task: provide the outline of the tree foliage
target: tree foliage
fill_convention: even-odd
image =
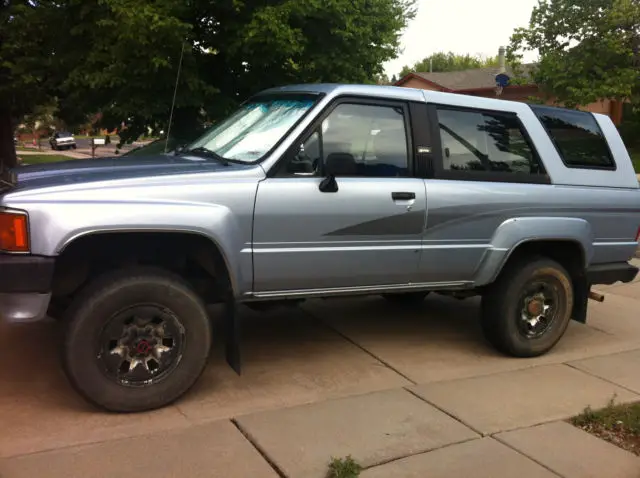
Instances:
[[[488,57],[474,56],[469,54],[461,55],[450,52],[439,52],[431,55],[416,63],[412,66],[404,66],[400,73],[401,78],[412,72],[444,72],[459,71],[478,68],[498,66],[499,62],[498,57]]]
[[[122,129],[120,137],[131,140],[148,129],[166,131],[181,56],[181,72],[177,92],[173,130],[177,136],[192,137],[205,122],[217,119],[250,95],[265,88],[290,83],[325,82],[372,83],[383,73],[382,64],[396,56],[402,30],[415,13],[414,0],[97,0],[0,0],[0,143],[9,126],[1,120],[10,116],[12,127],[21,118],[52,98],[57,102],[58,114],[72,124],[83,123],[89,114],[101,113],[103,127]],[[0,158],[12,163],[5,148],[0,147]]]
[[[54,92],[52,66],[54,62],[52,44],[56,33],[47,22],[55,8],[51,2],[32,2],[28,0],[0,0],[0,170],[3,162],[14,165],[16,161],[13,139],[14,128],[18,119],[29,113],[35,113],[40,105],[47,104]]]
[[[640,3],[636,0],[541,0],[532,12],[529,27],[517,29],[512,36],[508,56],[513,63],[521,62],[523,52],[537,50],[540,55],[540,62],[531,72],[533,79],[546,92],[567,106],[585,105],[602,99],[629,100],[640,107]]]

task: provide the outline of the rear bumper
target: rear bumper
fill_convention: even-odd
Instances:
[[[618,263],[611,263],[592,265],[587,270],[587,279],[589,283],[593,285],[600,284],[613,284],[619,281],[625,283],[633,281],[637,275],[639,270],[638,268],[625,262]]]
[[[38,320],[45,317],[51,296],[52,282],[55,262],[54,258],[22,255],[10,255],[0,254],[0,318],[12,322],[26,322]]]

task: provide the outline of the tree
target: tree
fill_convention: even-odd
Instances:
[[[3,138],[10,137],[15,120],[52,98],[58,101],[58,114],[69,123],[82,123],[88,114],[100,112],[102,125],[108,129],[117,128],[124,122],[120,137],[129,141],[148,130],[167,130],[178,70],[181,69],[171,133],[187,139],[198,133],[204,122],[218,119],[251,94],[268,87],[290,83],[311,82],[373,83],[383,72],[381,64],[397,55],[401,31],[415,14],[414,0],[193,0],[102,0],[95,2],[80,0],[1,0],[4,9],[0,16],[0,131],[0,160],[15,165],[15,153],[9,153]]]
[[[52,44],[55,32],[47,23],[53,5],[47,2],[38,3],[26,0],[0,0],[0,170],[3,164],[10,166],[17,164],[13,140],[14,130],[19,120],[29,113],[35,113],[40,105],[47,104],[53,95],[52,70]]]
[[[404,66],[400,73],[401,78],[412,72],[447,72],[496,66],[498,66],[498,57],[488,57],[474,56],[467,54],[463,55],[459,55],[452,52],[439,52],[431,55],[416,63],[412,66]]]
[[[383,73],[376,75],[374,78],[374,83],[378,85],[391,85],[394,81],[395,80],[389,78],[389,76],[384,73]]]
[[[534,9],[528,27],[517,29],[512,36],[507,56],[516,64],[521,62],[523,52],[538,50],[541,59],[536,67],[529,73],[534,81],[550,96],[567,106],[574,107],[591,103],[603,99],[628,100],[636,107],[640,106],[640,3],[636,0],[541,0]]]

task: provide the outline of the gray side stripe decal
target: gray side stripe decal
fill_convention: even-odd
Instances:
[[[469,205],[450,207],[445,207],[429,210],[429,217],[427,229],[427,233],[432,233],[444,227],[450,227],[456,224],[484,220],[488,218],[493,218],[499,222],[514,217],[525,217],[542,215],[552,217],[562,216],[566,215],[580,217],[583,213],[624,214],[640,213],[640,210],[629,208],[589,208],[587,212],[584,207],[570,207],[545,205],[545,207],[533,206],[524,204],[512,205],[504,208],[494,204],[483,204],[481,205]]]
[[[323,236],[371,236],[394,235],[418,235],[424,233],[426,215],[424,210],[420,211],[414,211],[399,215],[395,215],[364,222],[343,228],[328,233]]]

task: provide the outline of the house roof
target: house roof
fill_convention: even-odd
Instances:
[[[439,72],[429,73],[419,72],[411,73],[398,81],[395,85],[400,86],[413,77],[418,77],[435,86],[439,86],[448,91],[455,91],[481,89],[491,89],[496,87],[495,76],[499,72],[498,68],[492,67],[488,68],[483,68],[449,72]],[[529,78],[531,70],[534,64],[526,64],[522,66],[522,73],[525,78]],[[506,66],[506,74],[511,77],[515,76],[512,68]]]

